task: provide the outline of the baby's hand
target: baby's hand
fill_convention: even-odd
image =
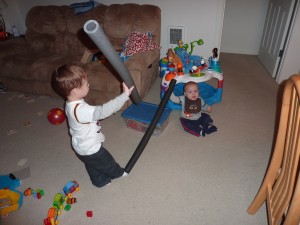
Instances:
[[[207,106],[207,112],[211,113],[212,111],[212,106]]]
[[[123,82],[122,84],[123,88],[123,92],[128,96],[130,96],[131,93],[134,88],[134,86],[133,86],[129,89],[125,83]]]

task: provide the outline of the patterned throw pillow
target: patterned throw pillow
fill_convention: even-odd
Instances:
[[[125,43],[124,50],[125,54],[124,55],[126,56],[130,56],[136,53],[142,52],[154,49],[159,48],[159,46],[155,44],[152,43],[152,37],[151,33],[147,32],[149,33],[132,32],[128,37]]]

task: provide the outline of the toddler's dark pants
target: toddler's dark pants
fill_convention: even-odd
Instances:
[[[97,152],[91,155],[81,156],[83,155],[76,154],[80,160],[84,163],[87,171],[90,177],[91,183],[97,187],[102,187],[111,182],[111,180],[122,176],[124,172],[124,169],[120,167],[120,166],[114,159],[110,153],[102,146],[101,146],[100,150]]]

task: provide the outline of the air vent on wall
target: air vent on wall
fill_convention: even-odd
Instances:
[[[184,43],[184,26],[169,26],[168,29],[168,40],[169,48],[174,48],[179,45],[178,44],[179,40],[182,40]]]

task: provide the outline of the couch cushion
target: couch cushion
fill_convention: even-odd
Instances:
[[[39,81],[50,82],[51,80],[52,71],[63,63],[77,62],[80,61],[80,56],[66,54],[64,55],[51,54],[47,54],[47,52],[42,52],[44,53],[27,55],[25,58],[24,55],[17,55],[4,57],[3,71],[9,71],[9,74],[3,74],[4,77],[7,77],[24,80]]]
[[[36,6],[32,8],[31,8],[28,13],[26,19],[26,24],[27,28],[38,33],[45,34],[57,35],[58,34],[66,31],[67,27],[66,19],[69,17],[74,17],[73,15],[73,11],[70,7],[66,6],[59,6],[61,7],[53,6]]]
[[[67,6],[37,6],[30,9],[26,18],[26,23],[27,29],[26,34],[26,38],[33,51],[39,51],[47,49],[50,52],[59,54],[72,53],[84,52],[85,48],[89,48],[90,49],[96,47],[83,31],[83,26],[87,20],[94,19],[102,23],[105,11],[107,6],[101,4],[88,13],[84,13],[76,16],[74,10]]]
[[[130,3],[132,4],[113,4],[108,7],[105,13],[103,24],[103,29],[112,42],[119,43],[121,42],[123,44],[130,33],[135,31],[143,33],[149,32],[152,34],[154,43],[160,44],[160,18],[160,10],[158,7],[149,5],[141,5]],[[118,29],[114,28],[118,27]]]
[[[106,90],[109,92],[114,92],[116,89],[118,94],[119,93],[121,89],[120,83],[122,82],[118,74],[117,73],[108,62],[101,62],[97,61],[95,62],[89,63],[85,65],[85,68],[88,72],[88,78],[90,86],[90,89],[101,91],[102,90]]]

